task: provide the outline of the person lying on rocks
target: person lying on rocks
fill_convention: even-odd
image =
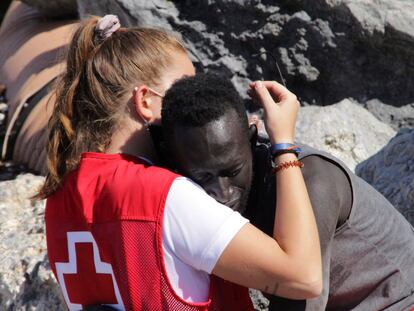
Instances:
[[[274,296],[270,298],[270,310],[393,310],[398,311],[414,309],[414,230],[402,215],[380,194],[372,187],[354,174],[340,161],[327,153],[299,144],[291,149],[305,165],[302,169],[319,230],[323,259],[323,291],[320,297],[306,301],[282,299]],[[276,175],[272,161],[278,153],[278,145],[255,144],[256,128],[248,125],[243,111],[241,99],[230,81],[219,76],[203,74],[179,80],[168,90],[163,101],[162,124],[165,142],[161,143],[171,166],[203,187],[206,192],[220,202],[242,213],[255,225],[269,235],[287,224],[274,222],[276,200]],[[289,228],[293,231],[300,228]]]
[[[79,20],[75,17],[62,18],[58,19],[45,16],[39,10],[20,1],[15,0],[11,2],[0,29],[0,83],[6,87],[5,96],[7,100],[7,111],[0,111],[8,117],[0,122],[0,161],[12,161],[16,163],[23,164],[33,171],[46,173],[46,152],[45,148],[47,123],[52,114],[54,99],[51,88],[57,78],[65,70],[63,55],[75,30],[79,25]]]

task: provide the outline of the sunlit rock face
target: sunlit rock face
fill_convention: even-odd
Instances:
[[[297,140],[328,152],[342,160],[353,171],[356,165],[379,151],[396,133],[390,126],[380,121],[376,118],[368,111],[352,100],[346,99],[338,103],[325,107],[310,106],[304,107],[300,111],[297,124]]]
[[[33,202],[29,199],[40,186],[45,178],[28,174],[22,174],[13,180],[0,182],[0,310],[65,310],[64,303],[47,259],[44,223],[44,201]]]

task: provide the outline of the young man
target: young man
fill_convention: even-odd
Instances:
[[[302,150],[299,157],[304,164],[303,172],[318,226],[323,257],[324,285],[322,294],[319,298],[306,301],[296,301],[271,297],[271,310],[412,310],[414,306],[414,230],[398,211],[381,195],[370,186],[351,172],[338,160],[326,153],[301,145]],[[218,201],[239,211],[249,218],[251,222],[269,234],[273,233],[276,194],[271,152],[268,145],[255,145],[255,127],[249,128],[241,99],[230,82],[217,76],[199,75],[176,82],[166,95],[163,102],[162,120],[169,160],[180,173],[193,179]]]

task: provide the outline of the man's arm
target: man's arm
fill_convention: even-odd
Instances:
[[[322,294],[318,298],[305,301],[292,300],[276,297],[271,297],[270,310],[305,310],[309,311],[324,310],[327,303],[329,291],[329,279],[331,255],[333,240],[336,230],[346,221],[351,210],[352,202],[352,192],[350,182],[342,168],[326,159],[318,156],[308,156],[302,160],[305,165],[302,170],[317,223],[321,247],[323,268],[323,289]]]

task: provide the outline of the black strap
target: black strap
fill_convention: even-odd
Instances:
[[[28,99],[21,109],[19,114],[12,128],[8,139],[5,160],[8,161],[12,160],[13,153],[16,141],[18,136],[25,121],[34,108],[39,102],[43,98],[47,95],[50,86],[54,83],[55,79],[52,79],[38,91],[29,98]]]

